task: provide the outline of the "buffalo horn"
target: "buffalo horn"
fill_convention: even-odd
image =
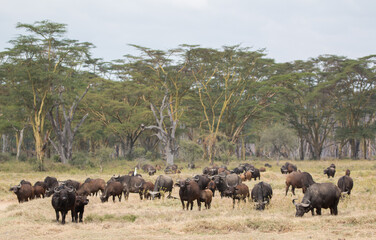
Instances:
[[[310,206],[310,202],[308,199],[308,203],[301,203],[300,202],[301,206],[305,207],[309,207]]]
[[[298,199],[293,199],[292,202],[296,207],[298,204],[294,202]]]
[[[21,184],[20,184],[16,186],[18,187],[16,188],[21,188]]]
[[[68,192],[73,192],[74,190],[73,186],[72,188],[71,186],[68,190]]]
[[[54,191],[56,193],[58,193],[62,190],[58,190],[57,186],[56,188],[55,186]]]
[[[135,187],[138,188],[140,188],[142,186],[143,182],[141,180],[141,183],[138,187],[136,184],[135,182]]]

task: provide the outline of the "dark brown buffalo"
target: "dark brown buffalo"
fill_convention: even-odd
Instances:
[[[209,189],[205,189],[200,192],[200,202],[204,202],[205,203],[205,207],[206,209],[210,209],[213,196],[213,192]]]
[[[249,172],[251,172],[252,176],[251,174],[251,178],[253,178],[256,182],[257,177],[260,181],[260,173],[259,169],[255,168],[254,169],[250,169]]]
[[[33,186],[34,197],[37,198],[42,198],[40,197],[44,198],[45,194],[45,190],[42,186],[36,185],[38,186]]]
[[[292,192],[294,196],[295,194],[295,188],[301,188],[303,189],[303,193],[305,193],[306,189],[311,185],[315,183],[311,175],[307,172],[302,172],[298,171],[300,172],[293,172],[289,174],[286,178],[286,191],[285,195],[287,195],[288,190],[291,184],[292,188]]]
[[[200,188],[200,190],[204,190],[207,186],[210,181],[209,177],[206,175],[195,175],[193,178],[193,180],[197,182]]]
[[[175,185],[180,187],[179,194],[183,209],[184,211],[185,209],[185,203],[183,202],[187,201],[186,209],[188,210],[189,206],[190,203],[191,205],[190,211],[191,210],[193,209],[193,201],[197,200],[197,203],[199,211],[201,210],[200,194],[200,190],[199,186],[196,181],[188,179],[186,180],[182,180],[178,181]]]
[[[154,190],[154,185],[153,183],[149,181],[150,182],[144,182],[141,187],[141,190],[144,196],[144,199],[150,199],[150,201],[152,197],[150,193],[151,192]]]
[[[155,174],[156,172],[156,168],[153,166],[149,164],[145,164],[141,167],[144,172],[149,174],[149,176],[151,176]]]
[[[20,183],[19,185],[11,187],[9,190],[14,192],[16,195],[19,203],[26,202],[29,200],[30,200],[34,199],[34,195],[33,188],[31,185],[32,184],[25,183],[27,184],[22,184]]]
[[[216,166],[212,166],[210,167],[205,167],[203,170],[203,174],[210,175],[208,176],[213,176],[218,174],[218,169],[220,169]]]
[[[350,170],[348,168],[345,173],[346,176],[350,176]]]
[[[341,191],[343,193],[347,193],[349,196],[351,193],[351,191],[353,187],[353,179],[349,176],[347,175],[340,177],[337,183],[337,185]]]
[[[95,193],[96,197],[99,191],[103,194],[105,187],[106,184],[104,180],[99,178],[97,179],[89,179],[89,178],[85,180],[85,181],[80,187],[77,191],[77,194],[80,195],[86,195],[84,196],[93,195],[93,197]]]
[[[321,208],[330,208],[330,212],[333,216],[338,214],[338,208],[337,208],[339,200],[341,196],[341,191],[338,187],[331,183],[314,183],[309,187],[305,193],[301,203],[296,203],[294,198],[293,203],[296,207],[296,216],[302,217],[306,213],[310,211],[314,216],[314,209],[316,209],[317,215],[321,215]]]
[[[188,163],[187,167],[189,168],[187,169],[195,169],[196,167],[194,163]]]
[[[246,180],[250,181],[252,178],[252,172],[248,171],[247,170],[244,174],[243,172],[244,178],[244,180]]]
[[[242,200],[245,202],[246,202],[246,198],[250,199],[249,198],[250,195],[248,186],[242,183],[241,183],[234,186],[229,186],[228,189],[224,191],[225,196],[231,197],[233,200],[233,209],[235,206],[235,200],[238,199],[238,205],[241,199]]]
[[[211,190],[213,194],[213,196],[214,198],[216,186],[214,181],[212,180],[208,183],[207,188],[207,189]]]
[[[46,196],[48,197],[52,195],[53,195],[54,191],[55,188],[59,186],[58,180],[54,177],[47,176],[44,180],[44,182],[46,186]]]
[[[269,204],[271,197],[272,199],[273,192],[270,184],[264,182],[260,182],[254,186],[251,192],[251,197],[253,201],[257,203],[256,206],[256,210],[264,210],[267,203],[268,204]]]
[[[294,165],[288,162],[286,162],[281,168],[281,173],[283,174],[287,174],[292,172],[297,171],[297,169],[296,165]]]
[[[332,167],[329,167],[322,172],[328,176],[328,178],[332,177],[333,179],[336,171],[336,169]]]
[[[59,212],[61,213],[62,217],[62,224],[65,224],[65,218],[68,211],[71,211],[72,215],[72,220],[74,220],[75,212],[75,207],[76,195],[73,188],[71,187],[67,187],[66,185],[62,185],[54,189],[54,193],[52,199],[52,205],[55,210],[56,216],[56,221],[59,221]]]
[[[117,196],[119,200],[119,202],[121,202],[121,198],[124,191],[124,195],[125,193],[125,187],[126,189],[125,185],[120,182],[117,181],[111,182],[106,186],[104,192],[100,198],[102,202],[107,202],[109,197],[112,196],[113,198],[113,202],[115,202],[115,197]]]
[[[179,170],[177,165],[175,164],[172,165],[165,166],[167,167],[164,169],[164,172],[167,174],[174,174],[182,172]]]
[[[265,163],[264,166],[267,167],[271,168],[273,166],[267,163]]]
[[[89,202],[89,200],[86,195],[76,195],[75,205],[75,209],[74,216],[72,211],[72,223],[73,221],[77,223],[77,222],[79,218],[79,222],[83,222],[83,217],[85,205],[87,205]]]

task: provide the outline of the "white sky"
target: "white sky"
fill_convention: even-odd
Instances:
[[[333,54],[353,58],[357,58],[376,53],[376,1],[371,0],[186,0],[48,0],[0,0],[0,51],[10,46],[7,42],[22,32],[15,28],[17,22],[28,23],[44,20],[67,24],[68,38],[91,42],[97,47],[93,51],[93,56],[108,61],[121,58],[124,54],[136,53],[126,44],[135,44],[154,49],[165,50],[176,47],[180,44],[198,44],[204,47],[219,48],[224,45],[240,44],[244,47],[251,47],[255,49],[266,48],[267,56],[279,62],[298,60],[303,60],[323,54]]]

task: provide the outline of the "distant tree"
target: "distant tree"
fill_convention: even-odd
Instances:
[[[297,137],[294,131],[276,122],[272,127],[267,128],[261,133],[260,142],[260,146],[267,150],[271,152],[271,154],[277,158],[277,165],[279,162],[280,156],[286,156],[286,154],[292,152],[297,148],[298,144]]]
[[[18,23],[16,27],[26,30],[31,35],[21,35],[14,40],[10,41],[13,46],[2,53],[6,55],[6,63],[9,70],[6,79],[18,94],[29,116],[30,124],[33,130],[33,134],[35,142],[35,149],[38,159],[39,169],[43,171],[44,165],[44,158],[47,148],[48,139],[50,131],[45,129],[45,122],[47,113],[54,101],[54,92],[62,86],[67,87],[70,83],[72,74],[80,68],[89,54],[89,49],[93,46],[89,43],[81,43],[77,41],[64,38],[66,31],[66,25],[47,21],[40,21],[33,24],[26,24]]]

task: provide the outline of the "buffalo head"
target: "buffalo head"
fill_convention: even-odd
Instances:
[[[298,217],[302,217],[303,215],[311,210],[311,205],[309,200],[308,199],[308,203],[296,203],[294,202],[298,199],[293,199],[293,201],[292,201],[296,208],[296,215],[294,216]]]

